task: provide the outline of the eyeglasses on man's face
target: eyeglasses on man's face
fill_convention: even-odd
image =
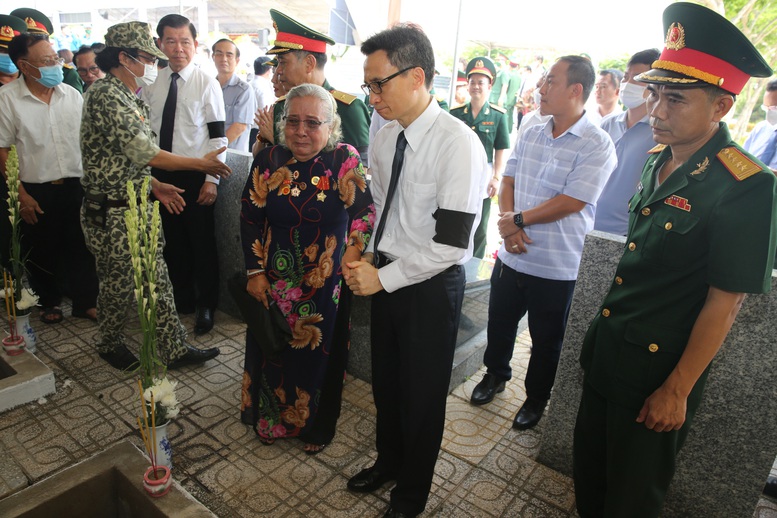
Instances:
[[[294,128],[294,129],[299,128],[302,123],[305,129],[309,131],[313,131],[317,130],[324,124],[331,122],[327,120],[323,121],[319,121],[314,119],[301,119],[294,117],[285,117],[284,119],[287,127]]]
[[[34,62],[26,59],[24,60],[37,68],[41,67],[60,66],[64,64],[64,59],[54,56],[50,56],[39,59],[37,66],[32,63]]]
[[[416,67],[417,66],[410,66],[395,73],[383,79],[376,81],[374,81],[361,85],[361,88],[364,93],[369,96],[371,92],[375,94],[381,94],[382,92],[383,85],[392,79]]]
[[[95,75],[99,74],[100,70],[99,66],[94,65],[87,68],[77,68],[77,71],[80,77],[85,77],[91,74],[91,75]]]

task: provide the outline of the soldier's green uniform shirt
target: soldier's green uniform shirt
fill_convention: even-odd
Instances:
[[[509,134],[507,124],[507,119],[504,109],[492,104],[485,104],[476,117],[472,116],[471,103],[468,103],[450,110],[450,114],[461,120],[471,128],[476,133],[484,147],[489,163],[493,163],[495,150],[507,149],[510,147]]]
[[[492,88],[489,101],[493,104],[498,104],[501,96],[502,89],[506,81],[509,81],[510,78],[508,73],[505,70],[501,69],[497,72],[496,78],[492,81]]]
[[[81,127],[81,146],[84,175],[81,182],[85,190],[107,193],[109,199],[126,199],[126,182],[131,180],[139,192],[144,175],[150,175],[149,161],[159,153],[160,149],[155,143],[154,135],[148,122],[149,108],[117,78],[111,74],[107,74],[103,80],[95,82],[86,92]]]
[[[719,131],[681,167],[676,170],[656,189],[655,182],[661,167],[672,155],[668,147],[650,156],[644,168],[639,189],[629,203],[630,216],[628,237],[610,289],[585,337],[580,358],[587,384],[611,402],[638,413],[644,402],[669,376],[685,349],[693,326],[704,304],[710,286],[731,292],[764,293],[769,291],[776,244],[772,227],[777,218],[777,202],[775,195],[775,175],[732,141],[725,123],[721,123]],[[696,384],[688,399],[688,420],[692,417],[700,401],[708,369]]]
[[[337,92],[333,95],[337,101],[337,112],[340,116],[343,136],[342,141],[351,145],[361,152],[367,149],[369,142],[370,115],[364,102],[353,96]],[[274,105],[274,142],[279,143],[279,123],[285,102],[285,98],[277,101]],[[326,79],[322,87],[333,93],[334,89]]]
[[[83,94],[83,82],[77,72],[77,70],[69,66],[63,65],[63,82],[69,85],[74,88],[78,91]]]

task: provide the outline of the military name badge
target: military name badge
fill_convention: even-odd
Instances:
[[[676,195],[672,195],[665,199],[665,204],[669,205],[687,212],[691,212],[691,205],[688,201],[688,199],[680,197]]]

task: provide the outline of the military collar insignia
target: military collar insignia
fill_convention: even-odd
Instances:
[[[696,169],[689,174],[693,175],[697,175],[705,171],[708,167],[710,162],[708,157],[705,157],[703,161],[701,163],[697,164],[697,169]]]
[[[761,166],[753,161],[740,150],[733,146],[724,148],[716,155],[718,159],[735,178],[738,181],[742,181],[751,176],[761,171]]]
[[[688,199],[680,197],[676,195],[672,195],[665,199],[664,203],[670,206],[689,212],[691,211],[691,205],[688,201]]]
[[[654,154],[659,153],[667,146],[663,144],[657,144],[657,145],[650,149],[647,153],[650,154]]]
[[[670,25],[670,26],[667,32],[665,43],[665,48],[673,50],[681,50],[686,46],[685,41],[685,33],[682,24],[675,22]]]

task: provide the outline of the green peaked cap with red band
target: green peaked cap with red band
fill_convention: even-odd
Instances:
[[[773,71],[758,51],[739,29],[724,17],[714,11],[700,5],[686,2],[670,4],[664,11],[663,20],[665,35],[664,49],[659,58],[652,65],[652,69],[634,78],[646,83],[693,87],[710,84],[736,95],[740,93],[750,77],[770,77]]]
[[[10,42],[14,37],[22,33],[27,33],[27,24],[21,19],[15,16],[9,15],[0,15],[0,49],[7,49]]]
[[[334,45],[335,41],[330,37],[312,29],[300,23],[286,15],[274,9],[270,9],[270,13],[276,33],[276,37],[274,41],[274,46],[266,54],[281,54],[289,51],[298,50],[320,53],[326,53],[327,45]]]

